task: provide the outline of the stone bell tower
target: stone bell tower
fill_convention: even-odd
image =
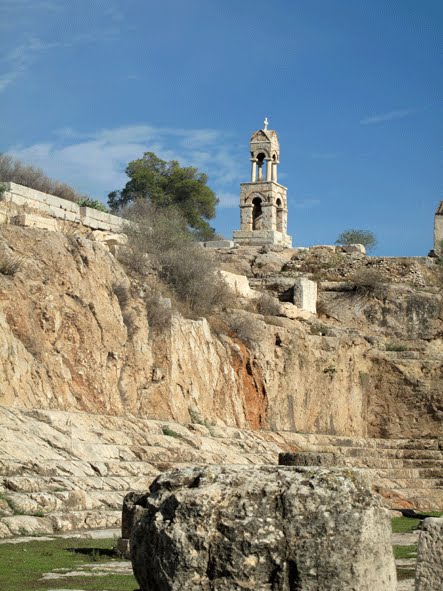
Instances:
[[[287,233],[287,188],[277,182],[277,169],[279,162],[279,144],[276,131],[268,129],[268,122],[267,117],[264,122],[264,128],[253,133],[250,142],[251,166],[251,180],[247,183],[241,183],[240,199],[241,229],[234,232],[234,241],[238,244],[257,245],[276,244],[288,247],[292,247],[292,238]]]

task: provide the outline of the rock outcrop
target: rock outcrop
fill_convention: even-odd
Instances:
[[[376,491],[380,492],[385,506],[396,509],[415,507],[422,510],[440,510],[443,506],[443,492],[441,480],[443,453],[438,440],[403,440],[359,439],[330,436],[219,427],[194,423],[186,426],[171,422],[147,420],[132,416],[125,417],[43,410],[21,410],[16,408],[0,407],[0,538],[23,534],[41,534],[120,526],[122,518],[122,501],[129,491],[138,491],[145,494],[154,479],[163,471],[192,464],[233,464],[246,465],[277,464],[279,454],[299,451],[298,457],[306,455],[305,463],[313,464],[313,459],[334,450],[335,463],[350,469],[363,466]],[[132,523],[132,506],[123,524],[122,538],[127,540]]]
[[[397,588],[389,518],[357,471],[294,468],[265,466],[259,467],[242,466],[230,467],[211,466],[186,468],[165,473],[152,484],[146,505],[146,513],[136,526],[132,536],[132,557],[134,573],[142,591],[189,591],[206,590],[229,591],[244,589],[260,591],[393,591]]]
[[[20,258],[19,270],[13,275],[0,273],[0,404],[8,406],[65,410],[121,415],[127,413],[140,417],[187,422],[198,416],[199,421],[243,428],[279,429],[353,436],[392,437],[434,437],[442,434],[443,348],[441,341],[441,295],[431,292],[402,301],[397,293],[383,302],[371,296],[367,307],[342,292],[340,320],[333,317],[311,318],[265,316],[243,310],[232,310],[229,314],[241,317],[246,333],[213,326],[205,319],[186,319],[176,312],[170,327],[158,335],[148,321],[146,285],[128,274],[106,245],[95,240],[94,236],[2,225],[0,235],[0,256],[7,259]],[[316,261],[286,249],[260,254],[260,249],[247,248],[215,253],[225,268],[249,270],[250,281],[285,299],[285,291],[292,291],[296,278]],[[385,342],[388,331],[395,335],[409,335],[408,350]],[[291,305],[293,294],[287,294],[287,307]],[[284,271],[275,272],[277,260]],[[320,281],[320,302],[325,292]]]

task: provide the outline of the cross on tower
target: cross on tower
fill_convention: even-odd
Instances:
[[[264,130],[267,130],[268,128],[268,126],[269,122],[267,117],[265,117],[264,122]]]

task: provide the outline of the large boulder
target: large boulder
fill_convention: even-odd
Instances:
[[[142,591],[231,591],[235,590],[276,591],[395,591],[396,580],[389,519],[360,473],[347,469],[304,468],[280,466],[205,466],[177,469],[160,475],[151,486],[146,502],[147,513],[135,526],[131,540],[133,569]]]
[[[443,518],[426,518],[423,523],[422,530],[420,534],[417,557],[416,578],[416,591],[441,591],[443,587]]]

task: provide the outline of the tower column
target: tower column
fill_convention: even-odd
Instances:
[[[257,159],[251,159],[251,182],[256,182],[257,176]]]
[[[271,159],[266,159],[267,164],[266,165],[266,179],[267,181],[271,181],[272,179],[272,175],[273,163]]]
[[[272,165],[272,180],[276,182],[277,182],[277,167],[278,163],[277,162],[273,162]]]

